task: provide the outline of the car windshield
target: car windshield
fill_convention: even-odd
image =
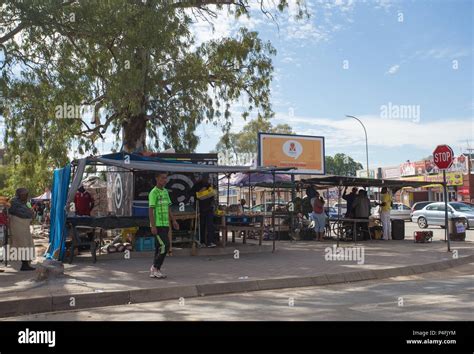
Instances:
[[[451,203],[450,206],[454,208],[456,211],[465,212],[473,212],[474,210],[474,208],[473,208],[466,204],[460,203]]]

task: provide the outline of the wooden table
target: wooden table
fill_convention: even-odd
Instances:
[[[232,242],[235,243],[235,232],[243,232],[243,243],[246,243],[247,236],[247,232],[254,231],[259,232],[259,245],[262,245],[263,236],[264,228],[264,215],[247,215],[244,214],[240,215],[226,215],[222,216],[222,222],[219,228],[223,233],[223,237],[222,241],[223,247],[226,247],[228,236],[228,232],[231,231],[232,233]],[[251,221],[249,224],[241,225],[233,225],[226,222],[227,217],[247,217],[251,219]]]

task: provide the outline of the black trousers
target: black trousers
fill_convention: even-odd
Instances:
[[[364,222],[356,223],[356,233],[360,235],[357,239],[368,240],[370,239],[368,223],[369,217],[356,217],[359,219],[367,219],[367,222]]]
[[[215,211],[211,210],[210,211],[202,212],[200,214],[200,240],[201,244],[205,243],[208,245],[212,243],[215,243],[215,231],[213,217],[214,219],[214,212]]]
[[[168,237],[169,227],[157,227],[156,243],[154,259],[154,268],[160,269],[169,250],[170,244],[169,246],[169,241]]]

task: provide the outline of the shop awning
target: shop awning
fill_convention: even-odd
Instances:
[[[414,181],[404,180],[380,179],[362,178],[347,176],[322,176],[309,179],[303,179],[302,182],[308,184],[312,184],[322,188],[334,186],[341,186],[370,187],[378,187],[380,188],[385,187],[396,190],[406,187],[412,187],[416,188],[421,187],[432,186],[433,182]],[[441,184],[436,184],[434,185],[438,186]]]

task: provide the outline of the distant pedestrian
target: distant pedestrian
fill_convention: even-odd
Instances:
[[[353,216],[352,208],[354,199],[357,197],[357,187],[353,187],[350,194],[346,194],[347,190],[347,186],[346,185],[342,198],[347,201],[346,217],[349,218]]]
[[[203,173],[200,180],[194,184],[190,191],[190,195],[197,199],[199,209],[200,235],[200,239],[201,247],[207,247],[211,248],[216,247],[215,240],[214,214],[215,192],[209,180],[209,173]],[[196,194],[201,191],[202,195],[200,197]]]
[[[319,196],[321,195],[316,191],[315,196],[311,199],[311,203],[314,211],[310,214],[311,218],[315,225],[314,229],[316,233],[316,240],[321,241],[323,240],[326,223],[326,214],[324,211],[324,206],[325,202],[323,198]]]
[[[79,216],[90,216],[95,202],[93,198],[89,192],[85,190],[84,186],[81,185],[76,193],[74,198],[75,210],[75,214]]]
[[[383,240],[391,240],[391,223],[390,214],[393,202],[392,201],[392,197],[388,191],[387,187],[383,187],[381,191],[380,209],[381,207],[380,216],[381,220],[383,229]]]
[[[354,200],[352,207],[353,212],[356,219],[367,219],[367,222],[358,222],[356,225],[356,230],[362,232],[363,239],[369,239],[368,221],[370,214],[370,201],[367,195],[367,191],[360,189],[357,196]]]
[[[16,190],[16,196],[11,201],[11,205],[9,209],[10,221],[11,243],[10,247],[17,249],[17,254],[20,255],[22,263],[20,271],[28,271],[35,270],[35,268],[31,267],[30,263],[35,257],[35,250],[33,238],[30,229],[30,225],[34,215],[32,208],[28,206],[28,190],[25,188],[20,188]],[[20,252],[19,249],[27,250],[27,252]]]
[[[245,199],[241,199],[240,202],[239,209],[239,213],[241,214],[245,214],[245,209],[246,201]]]

